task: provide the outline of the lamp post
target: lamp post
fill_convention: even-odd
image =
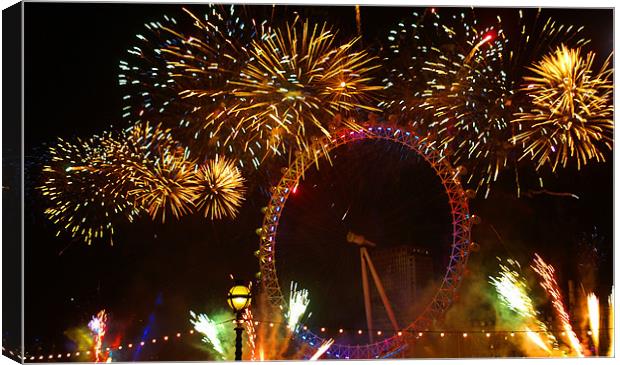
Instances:
[[[244,310],[250,306],[251,302],[251,296],[250,289],[241,282],[237,282],[229,291],[227,297],[227,301],[230,307],[232,308],[236,315],[236,319],[235,321],[236,325],[235,330],[236,334],[235,351],[235,361],[241,361],[242,357],[242,341],[243,323],[242,314]]]

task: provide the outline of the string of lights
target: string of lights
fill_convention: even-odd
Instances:
[[[535,330],[528,331],[524,330],[493,330],[479,329],[467,331],[465,330],[431,330],[417,331],[405,330],[399,331],[379,329],[374,331],[377,336],[402,336],[406,334],[412,335],[413,339],[421,339],[426,337],[430,337],[442,339],[449,337],[456,337],[469,338],[473,336],[480,335],[487,338],[504,337],[504,340],[509,340],[514,338],[518,335],[527,335],[528,332],[544,332]],[[130,351],[142,347],[155,345],[169,342],[171,340],[182,340],[185,338],[190,338],[197,332],[192,329],[190,330],[177,332],[173,335],[168,335],[146,339],[142,341],[124,343],[116,346],[108,346],[104,348],[107,353],[115,353],[119,351]],[[8,350],[4,347],[2,347],[3,354],[8,352],[11,356],[30,361],[39,360],[52,360],[76,358],[85,355],[90,356],[94,352],[89,349],[82,349],[68,352],[50,353],[45,355],[40,353],[36,355],[31,354],[26,351],[23,359],[18,351]],[[325,327],[320,327],[319,330],[322,333],[338,334],[342,335],[353,333],[360,335],[367,333],[367,330],[347,328],[330,329]],[[272,327],[287,324],[283,322],[261,321],[254,321],[254,326],[265,325]],[[565,331],[555,331],[551,330],[552,333],[557,334],[564,337],[568,336]],[[614,328],[600,327],[598,330],[599,333],[611,330]],[[308,331],[308,326],[302,326],[303,331]],[[586,335],[591,336],[593,332],[588,330]]]

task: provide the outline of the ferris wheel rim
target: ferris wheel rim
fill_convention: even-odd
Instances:
[[[462,279],[470,252],[472,222],[470,218],[468,200],[460,181],[460,174],[430,141],[418,135],[407,127],[372,124],[360,130],[354,130],[343,128],[333,131],[330,136],[324,136],[313,141],[312,153],[297,153],[296,157],[290,165],[282,169],[283,174],[278,183],[271,188],[271,195],[259,233],[260,239],[260,248],[258,254],[262,286],[270,304],[279,309],[284,310],[286,303],[277,277],[275,256],[276,236],[280,218],[289,195],[309,168],[323,158],[329,159],[329,152],[340,146],[359,140],[386,140],[400,144],[415,152],[427,162],[440,179],[448,198],[452,219],[452,243],[449,263],[441,284],[431,301],[417,318],[401,330],[406,334],[419,330],[427,330],[435,320],[439,319],[451,304]],[[387,351],[397,345],[402,345],[404,336],[395,335],[384,340],[363,345],[344,345],[335,343],[332,347],[333,352],[347,354],[363,354],[378,357],[375,353]],[[318,340],[322,338],[309,331],[304,331]]]

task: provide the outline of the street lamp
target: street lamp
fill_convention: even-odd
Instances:
[[[236,319],[235,321],[236,325],[235,330],[236,334],[235,357],[235,361],[240,361],[242,354],[242,341],[243,323],[242,314],[244,310],[250,306],[251,302],[251,296],[250,289],[241,282],[237,282],[229,291],[227,297],[227,301],[230,307],[232,308],[236,315]]]

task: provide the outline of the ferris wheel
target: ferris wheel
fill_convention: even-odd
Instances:
[[[381,125],[370,125],[361,130],[355,131],[345,128],[333,132],[331,137],[326,136],[315,141],[313,154],[298,154],[294,161],[286,168],[282,168],[283,174],[277,185],[271,187],[271,197],[266,208],[262,226],[259,231],[260,247],[258,254],[262,285],[270,303],[275,308],[287,308],[278,277],[275,257],[276,249],[276,237],[280,219],[290,194],[295,190],[308,169],[323,158],[329,158],[329,152],[336,148],[356,141],[373,140],[382,140],[396,143],[422,157],[430,166],[439,179],[447,196],[450,209],[452,238],[448,264],[440,285],[430,302],[411,324],[398,324],[389,299],[385,293],[380,276],[374,266],[368,248],[376,244],[353,232],[347,234],[347,241],[359,246],[362,283],[369,340],[367,344],[357,345],[334,343],[331,347],[327,357],[346,359],[381,358],[399,351],[407,342],[411,334],[417,331],[428,330],[433,322],[440,319],[453,300],[456,291],[459,286],[471,249],[475,244],[471,242],[471,226],[478,218],[469,214],[468,199],[476,195],[470,190],[464,190],[459,179],[464,173],[464,168],[453,168],[447,158],[432,146],[431,142],[417,135],[411,130],[401,127]],[[372,337],[372,313],[369,292],[369,284],[367,271],[369,271],[386,313],[395,332],[394,336],[378,341]],[[323,343],[324,339],[304,327],[298,337],[312,346]]]

